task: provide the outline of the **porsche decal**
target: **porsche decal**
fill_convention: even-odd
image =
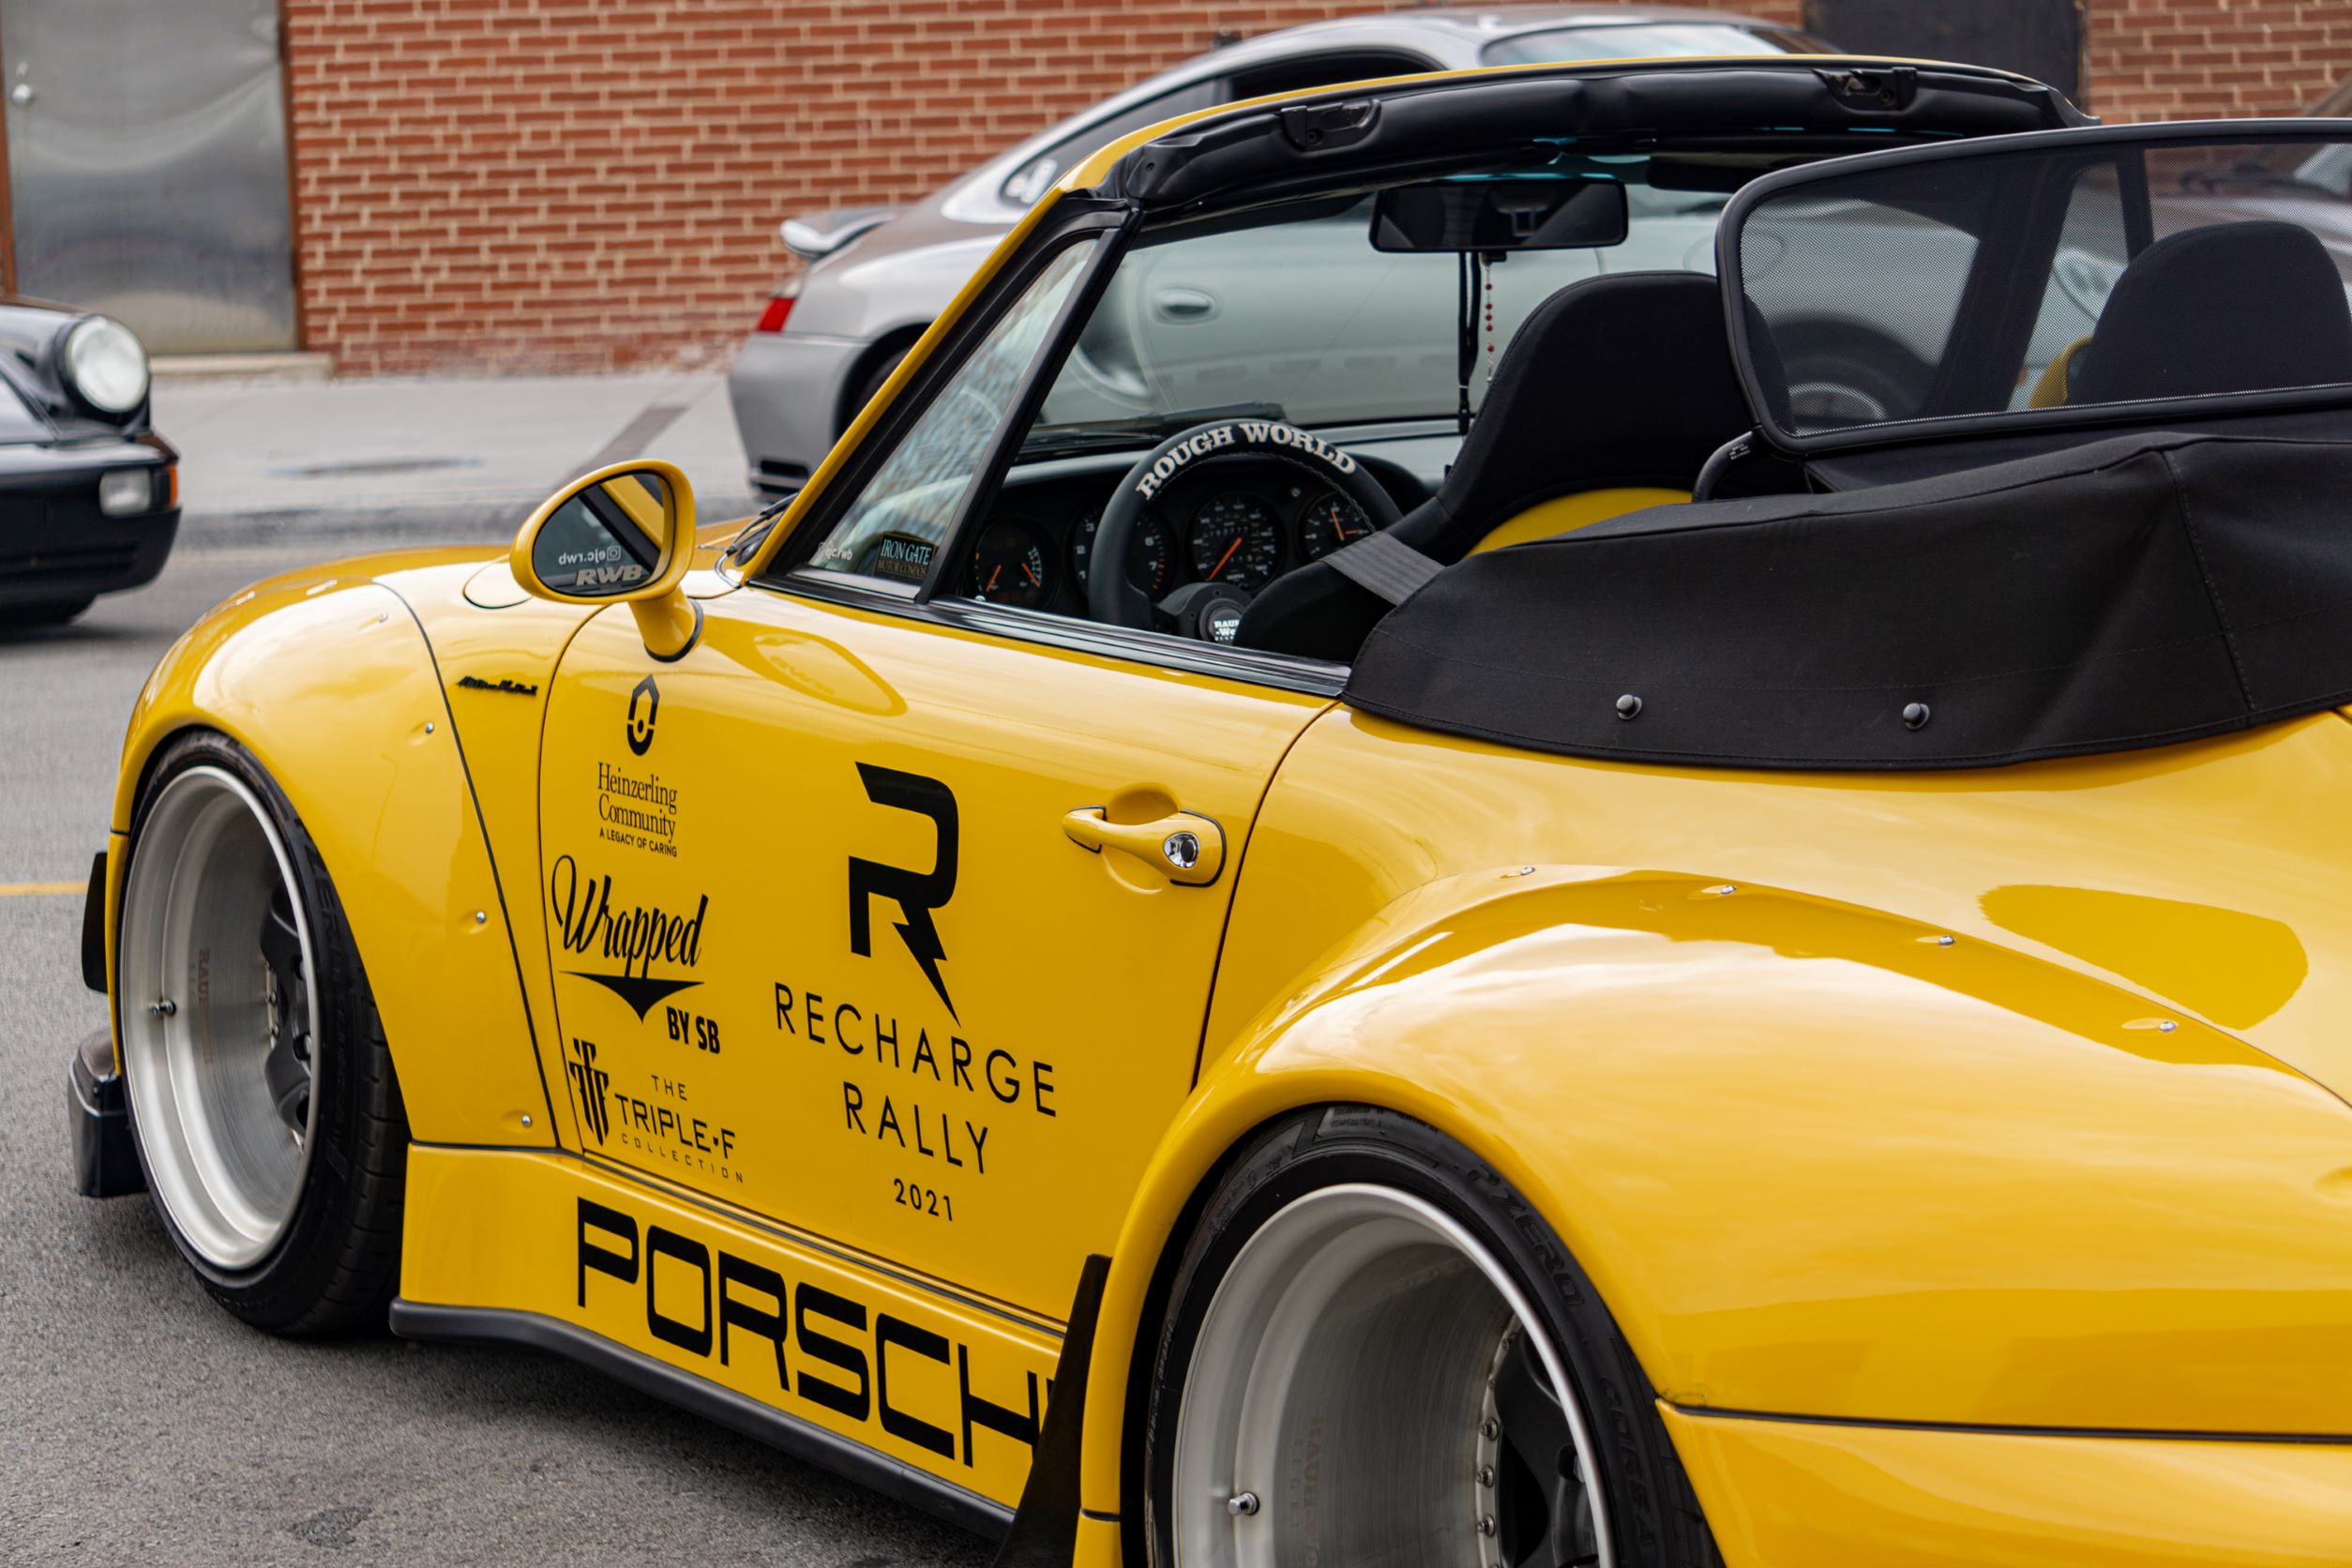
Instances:
[[[981,1441],[1016,1443],[1033,1454],[1052,1382],[1035,1372],[976,1364],[971,1346],[940,1332],[665,1226],[642,1223],[626,1211],[583,1197],[577,1199],[573,1270],[577,1308],[592,1324],[641,1317],[642,1332],[668,1346],[723,1366],[773,1367],[773,1402],[789,1410],[795,1402],[876,1427],[892,1438],[970,1470]],[[987,1395],[1002,1387],[1014,1402],[1002,1404]]]
[[[958,846],[958,814],[954,793],[939,779],[861,762],[856,765],[869,799],[876,804],[929,817],[937,830],[937,852],[931,868],[920,872],[853,856],[847,861],[851,946],[855,955],[871,957],[869,904],[877,897],[897,902],[902,917],[895,929],[952,1018],[957,1015],[939,969],[947,955],[930,916],[952,898],[956,886]]]
[[[612,896],[612,876],[583,875],[571,854],[557,858],[550,876],[550,899],[565,952],[618,961],[618,972],[574,969],[565,972],[606,988],[628,1004],[641,1022],[656,1003],[702,982],[696,978],[651,973],[655,963],[691,971],[698,961],[702,926],[710,898],[702,895],[689,916],[651,905],[615,906]]]

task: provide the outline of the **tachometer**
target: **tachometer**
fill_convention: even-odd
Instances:
[[[1235,491],[1220,496],[1204,505],[1194,520],[1189,554],[1199,580],[1220,582],[1253,592],[1271,580],[1279,567],[1281,553],[1280,534],[1272,509],[1255,494]]]
[[[1316,560],[1373,532],[1371,523],[1357,503],[1336,492],[1328,492],[1308,506],[1299,521],[1302,550],[1308,560]]]
[[[1155,599],[1169,587],[1175,543],[1168,528],[1153,512],[1146,511],[1137,519],[1129,542],[1128,574],[1130,581]],[[1072,569],[1080,588],[1085,587],[1100,516],[1099,508],[1085,513],[1073,531],[1070,548]]]
[[[991,520],[981,532],[972,556],[971,578],[972,596],[992,603],[1030,608],[1041,606],[1049,599],[1053,586],[1052,566],[1043,537],[1029,523],[1014,519]]]

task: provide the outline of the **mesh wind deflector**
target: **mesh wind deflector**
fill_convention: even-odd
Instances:
[[[1476,555],[1443,571],[1375,626],[1354,664],[1345,700],[1361,711],[1436,731],[1598,760],[1780,769],[1947,769],[2132,749],[2220,734],[2352,701],[2352,415],[2341,442],[2148,432],[2113,436],[2039,456],[1864,490],[1653,507],[1551,539]]]
[[[2170,417],[2184,408],[2352,401],[2352,124],[2253,122],[2061,131],[1841,160],[1759,180],[1726,214],[1720,257],[1751,400],[1777,444],[1802,452],[1917,437],[1920,420],[2021,430],[2118,422],[2141,405]]]

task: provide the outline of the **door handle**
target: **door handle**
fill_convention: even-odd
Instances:
[[[1095,853],[1112,848],[1138,858],[1174,884],[1203,887],[1218,881],[1226,852],[1222,829],[1213,819],[1197,813],[1181,811],[1143,823],[1121,823],[1108,821],[1103,807],[1087,807],[1068,812],[1062,821],[1065,833],[1075,843]]]
[[[1165,288],[1153,296],[1153,307],[1161,319],[1173,323],[1185,323],[1208,320],[1217,313],[1217,299],[1206,291],[1184,287]]]

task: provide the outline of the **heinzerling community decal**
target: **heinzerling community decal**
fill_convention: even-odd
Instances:
[[[658,771],[632,770],[626,762],[599,760],[596,763],[596,809],[599,840],[675,859],[679,852],[680,789],[664,781]],[[661,695],[654,677],[648,674],[630,692],[623,732],[630,756],[642,759],[654,746]]]

